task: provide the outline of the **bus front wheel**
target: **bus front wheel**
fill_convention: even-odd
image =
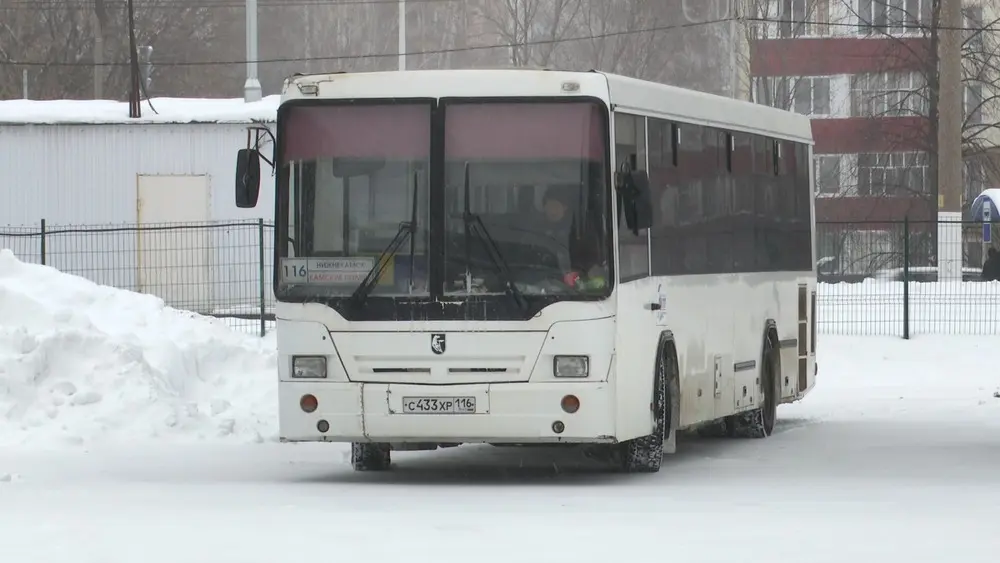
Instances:
[[[388,444],[360,442],[355,442],[351,444],[351,462],[352,468],[356,471],[383,471],[389,469],[391,463],[390,448]]]
[[[668,348],[657,363],[651,407],[654,415],[654,423],[652,433],[643,437],[627,441],[619,445],[619,451],[621,467],[626,473],[654,473],[660,471],[665,446],[668,441],[673,451],[673,431],[674,411],[677,407],[677,361],[672,352]]]

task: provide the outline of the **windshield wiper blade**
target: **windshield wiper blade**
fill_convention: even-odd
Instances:
[[[418,185],[418,177],[415,171],[411,215],[411,221],[400,223],[398,231],[390,243],[377,258],[375,263],[366,276],[350,297],[350,303],[355,306],[363,302],[372,291],[388,265],[390,259],[395,256],[402,244],[409,238],[410,242],[410,266],[409,285],[412,294],[415,247],[415,236],[417,227]]]
[[[355,305],[359,304],[364,301],[373,289],[385,270],[389,261],[396,253],[408,236],[412,236],[413,228],[409,222],[401,222],[397,233],[393,239],[377,258],[375,263],[366,276],[350,297],[350,302]]]
[[[506,287],[507,292],[522,310],[528,309],[528,304],[523,294],[515,284],[510,269],[496,243],[483,222],[480,216],[471,212],[470,197],[470,167],[467,161],[465,165],[464,188],[464,211],[463,215],[465,230],[466,264],[468,278],[470,265],[469,260],[470,256],[469,249],[469,230],[474,230],[486,249],[489,257],[498,271]]]

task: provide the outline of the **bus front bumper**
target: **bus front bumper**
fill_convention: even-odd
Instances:
[[[323,441],[338,442],[447,443],[614,443],[614,396],[608,383],[553,382],[549,383],[507,383],[452,385],[381,384],[336,382],[283,382],[279,383],[280,439],[287,442]],[[469,398],[475,398],[475,414],[430,413],[411,414],[413,407],[438,408],[456,398],[461,398],[463,406],[470,407]],[[315,396],[315,410],[308,412],[301,406],[311,407],[312,399],[302,400],[305,395]],[[579,407],[572,413],[573,401],[566,396],[576,397]]]

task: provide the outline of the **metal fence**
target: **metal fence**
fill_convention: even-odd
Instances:
[[[917,334],[997,334],[1000,330],[1000,283],[982,281],[982,267],[988,243],[984,243],[984,234],[994,240],[1000,233],[995,225],[987,225],[988,233],[984,233],[982,222],[963,222],[911,221],[895,222],[818,223],[816,240],[819,278],[817,324],[821,332],[834,334],[911,336]]]
[[[21,261],[47,265],[101,284],[160,297],[169,306],[225,319],[231,326],[263,335],[273,319],[272,269],[273,265],[273,225],[259,220],[220,222],[128,225],[84,225],[62,226],[52,225],[43,220],[35,227],[0,227],[0,248],[10,248]]]
[[[982,222],[943,224],[932,222],[885,222],[820,223],[816,226],[819,276],[817,322],[819,331],[827,334],[890,335],[907,338],[915,334],[1000,334],[1000,283],[981,282],[984,248]],[[23,261],[45,264],[97,283],[158,296],[169,306],[225,319],[234,327],[263,335],[273,322],[273,225],[261,220],[177,224],[56,226],[40,221],[37,227],[0,227],[0,248],[10,248]],[[962,266],[961,280],[953,276],[938,279],[938,256],[955,257]]]

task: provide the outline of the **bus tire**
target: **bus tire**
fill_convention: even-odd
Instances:
[[[390,449],[388,444],[361,442],[353,442],[351,445],[351,462],[352,468],[356,471],[383,471],[389,469],[391,462]]]
[[[764,339],[761,362],[760,383],[760,406],[750,411],[727,417],[725,423],[727,434],[731,437],[738,437],[759,439],[769,437],[773,432],[777,415],[777,405],[780,400],[780,359],[776,345],[776,339],[772,338],[770,331]]]
[[[666,445],[671,454],[675,449],[675,424],[677,403],[677,362],[671,348],[665,346],[657,365],[654,383],[652,406],[654,414],[654,427],[650,435],[624,442],[620,445],[621,463],[622,470],[629,473],[657,473],[660,469]]]

